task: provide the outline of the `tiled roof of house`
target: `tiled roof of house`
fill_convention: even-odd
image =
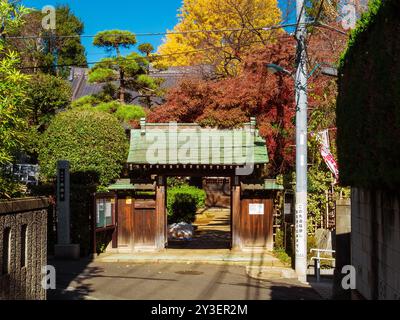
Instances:
[[[182,79],[204,79],[212,76],[212,66],[191,66],[189,67],[171,67],[165,70],[158,70],[150,67],[150,75],[154,78],[161,78],[165,80],[160,87],[167,89],[177,86]],[[89,69],[85,68],[71,67],[70,80],[72,87],[72,93],[73,91],[72,100],[74,101],[84,96],[96,94],[100,93],[103,90],[104,84],[92,84],[88,82],[88,75]],[[140,93],[133,91],[128,91],[132,97],[137,97]],[[154,98],[154,103],[161,103],[160,98]],[[138,103],[138,101],[133,101],[134,103]],[[117,80],[115,83],[118,84]]]

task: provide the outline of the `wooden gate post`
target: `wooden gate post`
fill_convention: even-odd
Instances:
[[[157,227],[157,231],[156,242],[157,250],[161,250],[165,249],[167,242],[167,224],[166,201],[166,178],[163,176],[157,176],[156,193],[156,211]]]
[[[240,179],[237,175],[231,179],[232,181],[231,201],[232,205],[231,204],[232,218],[232,249],[237,250],[242,249],[242,245],[240,235],[240,224],[241,202],[241,190]]]

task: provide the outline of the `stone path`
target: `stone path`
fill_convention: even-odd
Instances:
[[[157,263],[172,263],[191,264],[196,263],[222,265],[237,265],[249,267],[276,267],[288,269],[283,265],[281,261],[268,252],[262,251],[261,252],[253,251],[244,252],[240,251],[234,251],[223,249],[195,249],[191,250],[185,249],[167,249],[160,252],[145,252],[123,253],[109,253],[103,254],[96,258],[97,262],[118,263],[152,264]]]
[[[180,249],[228,249],[231,245],[231,214],[230,209],[209,209],[201,213],[203,214],[198,217],[194,225],[196,229],[194,237],[191,241],[169,241],[169,248]],[[213,216],[213,219],[206,219],[207,215]]]

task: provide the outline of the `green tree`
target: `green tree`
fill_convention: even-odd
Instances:
[[[82,45],[80,36],[84,31],[84,24],[79,18],[75,16],[68,5],[56,6],[56,31],[50,30],[44,30],[41,24],[43,16],[42,12],[35,9],[24,16],[26,23],[18,27],[11,35],[16,36],[27,36],[38,35],[42,38],[34,38],[14,39],[8,40],[9,44],[13,46],[15,50],[22,54],[22,64],[29,67],[24,72],[33,73],[40,71],[57,75],[66,78],[69,74],[70,65],[77,66],[86,67],[87,63],[84,46]],[[58,35],[67,37],[55,37]]]
[[[40,73],[31,78],[27,92],[28,99],[27,101],[27,105],[31,111],[30,121],[32,126],[33,125],[37,128],[39,132],[43,132],[47,127],[54,116],[55,116],[56,112],[67,108],[70,103],[72,93],[70,84],[64,80],[62,78],[46,74]]]
[[[26,106],[29,110],[28,120],[29,124],[27,135],[29,137],[26,141],[25,146],[25,152],[30,155],[32,160],[37,159],[37,149],[41,134],[45,131],[57,112],[65,109],[69,106],[71,99],[71,86],[67,81],[59,77],[48,74],[39,73],[34,76],[36,77],[31,77],[26,92],[27,99],[26,102]]]
[[[138,121],[142,118],[146,117],[146,114],[142,107],[137,105],[121,105],[117,110],[114,115],[121,121],[127,123],[133,121]]]
[[[22,18],[22,16],[28,13],[29,9],[20,4],[19,1],[0,0],[0,12],[1,22],[0,29],[1,41],[3,42],[5,37],[13,33],[15,30],[23,25],[25,21]]]
[[[128,143],[123,127],[115,117],[106,113],[93,110],[70,110],[57,115],[41,138],[39,146],[39,161],[43,177],[50,180],[54,178],[56,173],[56,165],[58,160],[69,160],[71,164],[71,173],[75,174],[82,173],[96,174],[98,177],[98,182],[100,186],[105,187],[113,180],[119,177],[127,157]]]
[[[98,47],[103,48],[110,52],[116,50],[117,56],[121,56],[121,49],[128,49],[132,47],[137,43],[136,36],[132,33],[128,31],[118,30],[109,30],[107,31],[99,32],[94,39],[93,44]]]
[[[349,190],[341,187],[335,183],[335,180],[330,170],[321,155],[320,148],[320,144],[315,137],[309,140],[309,163],[310,165],[308,173],[309,185],[308,201],[309,207],[309,232],[314,233],[316,229],[323,227],[327,210],[330,212],[334,209],[334,199],[330,198],[327,201],[326,193],[333,191],[337,199],[341,195],[346,197],[349,196]],[[319,96],[313,96],[317,103],[310,113],[309,122],[309,128],[310,132],[316,133],[323,130],[336,127],[336,108],[337,86],[336,81],[332,80],[327,80],[324,85],[323,90]],[[331,151],[337,160],[336,130],[329,130]],[[312,84],[309,88],[313,89],[316,84]]]
[[[221,76],[236,76],[240,71],[239,63],[255,48],[265,47],[271,40],[276,39],[276,33],[265,30],[259,30],[259,28],[279,24],[282,19],[277,0],[183,0],[178,14],[179,20],[170,34],[166,35],[164,43],[158,49],[158,53],[163,56],[160,63],[172,66],[182,66],[206,64],[215,66],[215,72]],[[205,30],[219,30],[222,29],[243,29],[239,31],[211,32],[190,32]]]
[[[82,45],[80,35],[84,34],[84,23],[77,17],[73,13],[68,5],[61,5],[56,8],[56,31],[58,35],[73,36],[69,38],[56,38],[53,54],[56,57],[54,63],[61,66],[56,68],[58,75],[65,77],[69,75],[69,66],[71,65],[85,67],[87,66],[87,62],[84,45]]]
[[[151,53],[154,51],[154,47],[149,43],[144,43],[140,45],[139,44],[138,49],[140,52],[148,57],[150,57]]]
[[[148,59],[137,53],[132,53],[126,56],[122,56],[121,49],[128,49],[132,47],[136,44],[136,36],[128,31],[112,30],[99,32],[92,43],[96,46],[103,48],[110,53],[116,51],[113,57],[103,59],[92,68],[89,75],[89,81],[93,83],[111,83],[117,81],[119,82],[118,96],[120,102],[125,103],[127,99],[126,91],[128,89],[137,91],[141,94],[152,93],[157,94],[158,86],[157,81],[148,76],[149,64]]]
[[[340,14],[338,13],[339,8],[340,0],[323,1],[317,0],[309,0],[308,4],[307,13],[309,16],[315,19],[318,18],[318,21],[326,22],[330,22],[333,20],[338,18]]]
[[[9,197],[13,196],[19,187],[5,174],[4,167],[12,162],[14,153],[23,147],[26,140],[26,134],[28,109],[25,104],[26,100],[25,90],[26,90],[29,78],[18,70],[19,60],[18,54],[7,49],[2,38],[0,38],[0,198]],[[23,24],[22,17],[28,10],[22,6],[4,0],[0,0],[0,15],[2,18],[2,33],[7,34],[15,28]]]

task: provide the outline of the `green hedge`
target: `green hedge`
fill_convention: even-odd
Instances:
[[[182,186],[168,189],[167,198],[167,208],[169,223],[176,223],[183,222],[190,223],[194,222],[197,210],[205,207],[206,195],[204,190],[189,186]]]
[[[142,107],[137,105],[121,105],[117,110],[115,114],[116,117],[122,121],[123,121],[127,122],[136,120],[137,121],[141,119],[142,118],[146,117],[146,113]]]
[[[107,186],[110,182],[119,177],[121,173],[128,154],[128,140],[123,128],[117,119],[113,116],[103,112],[91,110],[71,110],[66,112],[62,112],[56,116],[45,133],[41,136],[39,147],[39,161],[41,168],[41,175],[49,180],[56,176],[56,166],[58,160],[69,160],[71,165],[71,173],[84,173],[97,174],[99,186]]]
[[[370,9],[360,20],[356,29],[352,32],[347,51],[343,54],[340,65],[339,92],[337,103],[338,148],[339,165],[341,173],[341,184],[349,186],[371,188],[381,188],[392,189],[397,188],[400,182],[400,120],[400,26],[398,18],[400,10],[400,0],[372,0],[370,4]]]
[[[116,100],[110,101],[102,101],[101,98],[91,95],[93,96],[85,96],[71,103],[71,109],[76,110],[94,110],[101,111],[107,113],[113,114],[122,122],[138,121],[142,118],[146,117],[146,113],[143,107],[139,105],[131,105],[123,104]]]

